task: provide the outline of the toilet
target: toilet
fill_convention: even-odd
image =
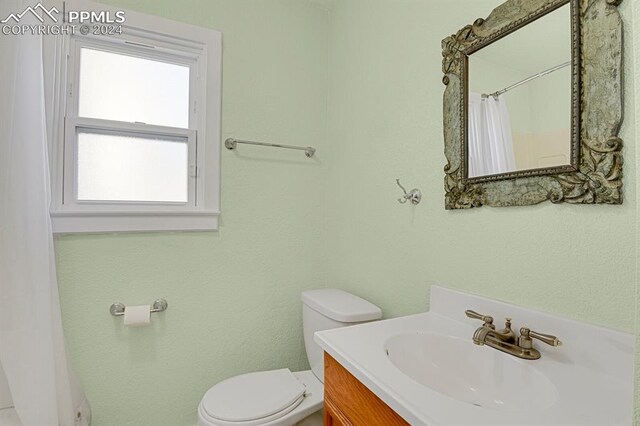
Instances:
[[[324,391],[323,384],[323,351],[313,340],[314,332],[353,325],[380,319],[382,315],[380,308],[370,302],[344,291],[335,289],[321,289],[302,292],[304,342],[311,370],[296,372],[292,372],[288,369],[282,369],[244,374],[232,377],[216,384],[206,392],[198,407],[198,426],[290,426],[298,424],[311,425],[322,424],[321,417],[316,414],[323,406]]]

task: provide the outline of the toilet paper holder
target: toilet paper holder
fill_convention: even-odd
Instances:
[[[152,313],[165,311],[168,307],[168,304],[166,300],[161,298],[153,302],[151,306],[150,312]],[[126,306],[120,302],[116,302],[111,305],[109,310],[112,316],[120,316],[124,315],[125,310]]]

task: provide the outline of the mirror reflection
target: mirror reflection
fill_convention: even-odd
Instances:
[[[571,118],[572,114],[571,19],[570,4],[560,8],[470,55],[468,62],[468,77],[467,174],[471,178],[535,169],[541,169],[571,165]]]

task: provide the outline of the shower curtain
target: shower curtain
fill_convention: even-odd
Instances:
[[[514,171],[516,167],[509,113],[504,97],[484,97],[477,93],[470,93],[469,100],[468,125],[468,139],[469,177],[490,175]]]
[[[48,154],[45,119],[42,36],[20,35],[0,35],[0,152],[0,363],[5,373],[16,412],[24,426],[73,426],[88,425],[90,416],[89,406],[68,362],[62,328],[56,273],[51,223],[49,215],[50,191]],[[1,0],[0,17],[23,11],[28,4],[18,0]]]

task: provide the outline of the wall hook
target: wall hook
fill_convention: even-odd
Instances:
[[[399,203],[404,204],[408,201],[412,201],[410,202],[414,205],[420,204],[422,197],[421,191],[417,189],[412,189],[408,194],[404,187],[400,184],[400,180],[396,179],[397,185],[403,190],[404,194],[401,198],[397,199]]]

